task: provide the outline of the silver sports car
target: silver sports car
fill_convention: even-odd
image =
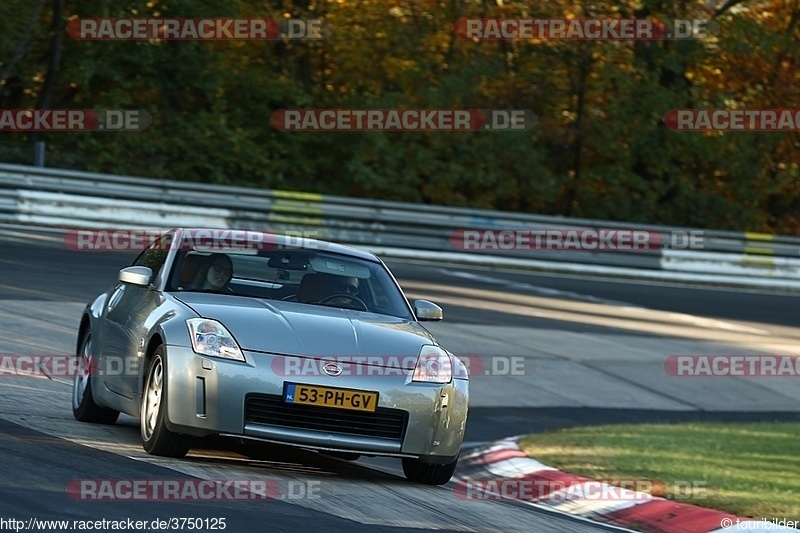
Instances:
[[[139,419],[144,450],[154,455],[184,457],[194,437],[217,435],[288,444],[354,457],[360,454],[401,457],[407,479],[428,484],[446,484],[456,467],[468,413],[468,379],[465,364],[438,344],[420,322],[442,319],[442,309],[430,302],[417,299],[412,307],[384,263],[373,254],[333,243],[254,232],[177,229],[158,237],[129,267],[120,270],[118,283],[85,307],[78,334],[79,371],[74,379],[73,410],[76,420],[113,424],[121,411]]]

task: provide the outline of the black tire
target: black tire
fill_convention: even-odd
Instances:
[[[114,424],[120,415],[119,411],[100,406],[95,402],[92,392],[92,381],[96,366],[91,358],[91,334],[88,329],[82,336],[76,355],[78,361],[73,382],[72,407],[74,418],[79,421],[91,423],[108,424]]]
[[[452,477],[455,471],[458,461],[458,459],[450,463],[442,464],[431,464],[425,463],[419,459],[403,458],[402,460],[403,472],[408,480],[414,482],[429,485],[442,485],[447,483]]]
[[[142,395],[142,402],[140,412],[140,432],[144,450],[149,454],[160,456],[180,458],[187,454],[191,446],[191,437],[173,432],[166,427],[165,418],[167,394],[166,383],[164,372],[164,347],[159,345],[150,359],[147,367],[145,383]]]

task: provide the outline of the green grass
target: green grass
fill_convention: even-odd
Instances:
[[[569,429],[525,436],[520,442],[521,448],[531,457],[547,465],[594,479],[636,479],[659,480],[667,490],[665,497],[686,503],[723,510],[742,516],[800,520],[800,423],[703,423],[616,425]],[[690,492],[672,491],[672,487],[682,488],[688,485],[698,487]]]

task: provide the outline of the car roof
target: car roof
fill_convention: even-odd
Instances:
[[[368,251],[349,246],[327,241],[294,236],[258,230],[250,230],[226,228],[175,228],[174,231],[182,236],[187,233],[197,235],[206,235],[207,232],[211,232],[210,238],[227,239],[245,239],[247,234],[254,234],[269,235],[269,240],[264,242],[274,243],[278,247],[284,246],[288,249],[299,249],[318,250],[335,253],[374,262],[380,262],[376,255]]]

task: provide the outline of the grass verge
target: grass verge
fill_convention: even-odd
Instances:
[[[655,495],[695,505],[723,510],[742,516],[800,520],[800,423],[699,423],[616,425],[576,428],[528,435],[520,440],[520,447],[531,457],[549,466],[594,479],[654,480]]]

